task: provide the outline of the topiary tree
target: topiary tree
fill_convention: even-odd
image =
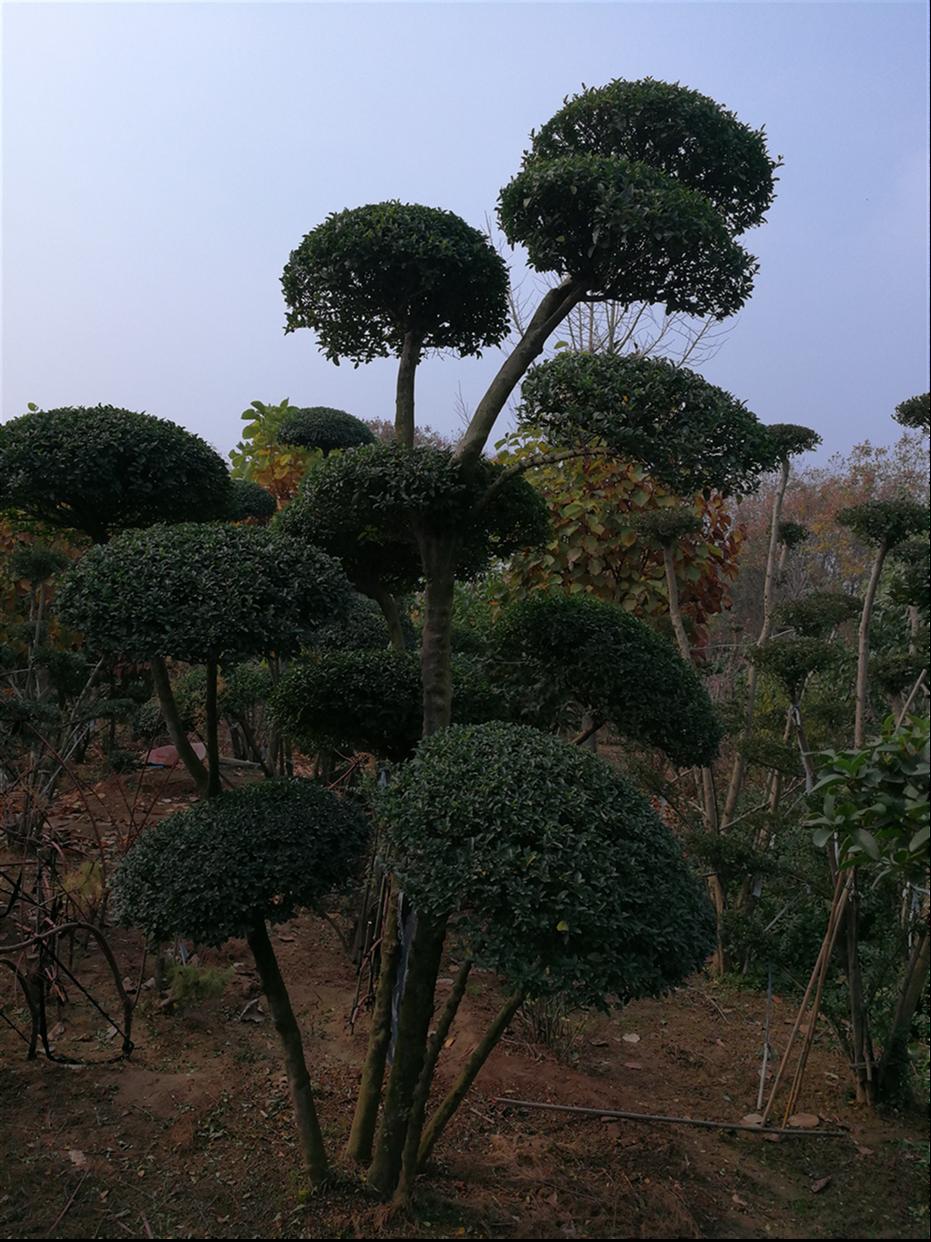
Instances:
[[[424,742],[379,800],[378,812],[385,836],[385,854],[417,908],[424,934],[411,964],[409,989],[433,991],[446,925],[455,915],[457,939],[466,962],[492,969],[504,979],[508,999],[421,1135],[430,1081],[465,982],[440,1018],[428,1052],[424,1049],[429,1015],[415,1012],[406,992],[399,1019],[396,1061],[368,1180],[379,1192],[390,1193],[404,1161],[407,1189],[518,1008],[526,998],[558,994],[576,1005],[603,1007],[666,991],[702,963],[713,942],[713,919],[699,880],[689,871],[676,840],[645,801],[618,773],[589,753],[527,727],[501,723],[447,728]],[[406,1134],[391,1103],[405,1096],[404,1083],[415,1101]],[[514,772],[520,773],[520,797],[514,797]]]
[[[854,747],[862,748],[865,741],[870,630],[873,608],[880,579],[888,553],[914,536],[927,533],[931,516],[928,506],[903,498],[890,500],[876,500],[841,510],[836,516],[837,522],[850,529],[862,542],[873,546],[875,550],[870,576],[864,598],[859,627]]]
[[[676,653],[671,644],[621,608],[588,596],[545,595],[537,592],[525,600],[505,608],[490,634],[490,658],[494,681],[508,697],[518,718],[546,729],[566,724],[575,706],[591,716],[595,729],[610,720],[625,737],[661,749],[677,764],[688,766],[710,762],[717,752],[721,731],[709,698],[697,674]]]
[[[397,440],[408,447],[414,444],[414,384],[416,367],[425,350],[453,350],[461,356],[480,353],[484,347],[501,343],[508,329],[506,268],[484,235],[451,212],[392,201],[335,213],[305,236],[286,264],[281,281],[288,309],[286,332],[307,326],[315,330],[324,353],[335,362],[348,358],[357,365],[379,357],[399,357],[396,409]]]
[[[58,527],[81,530],[96,543],[105,542],[115,530],[164,522],[200,521],[226,517],[230,488],[229,476],[222,458],[199,437],[166,420],[106,405],[91,407],[67,407],[45,411],[33,410],[0,426],[0,510],[16,511]]]
[[[66,574],[59,597],[59,612],[69,625],[83,633],[93,650],[125,658],[151,661],[156,687],[172,740],[202,794],[213,797],[220,789],[217,725],[217,672],[221,660],[235,662],[254,655],[296,653],[313,625],[342,613],[349,605],[350,587],[336,561],[315,548],[259,527],[212,524],[189,524],[126,532],[106,545],[92,549]],[[207,770],[195,755],[178,718],[163,662],[164,656],[206,666]]]
[[[259,524],[265,524],[277,511],[277,503],[274,496],[259,484],[249,480],[233,478],[230,482],[230,493],[225,515],[226,519],[231,522],[252,521]]]
[[[895,409],[894,417],[901,425],[928,433],[931,429],[931,393],[927,392],[911,397],[901,402]]]
[[[845,592],[819,591],[782,605],[775,612],[776,621],[795,630],[799,636],[815,639],[827,637],[832,630],[859,615],[862,607],[862,600]]]
[[[280,443],[321,451],[325,457],[332,451],[358,447],[375,442],[376,437],[366,423],[347,412],[329,407],[290,408],[278,429],[278,439]]]
[[[842,652],[839,645],[817,637],[800,636],[771,638],[751,651],[750,658],[755,668],[769,674],[785,691],[789,699],[800,752],[809,788],[813,784],[814,776],[810,750],[801,713],[801,698],[805,683],[812,674],[826,670],[837,663]]]
[[[777,542],[789,550],[800,545],[808,539],[811,533],[808,527],[801,523],[789,520],[777,522]]]
[[[361,540],[371,557],[367,569],[393,560],[397,547],[416,547],[424,585],[422,642],[423,732],[427,737],[447,727],[452,717],[451,638],[455,582],[537,530],[528,494],[511,483],[526,471],[553,458],[496,468],[482,459],[486,444],[501,411],[552,333],[576,305],[609,297],[721,317],[737,311],[750,292],[756,262],[735,242],[736,233],[759,222],[772,196],[774,168],[761,131],[751,130],[714,102],[681,87],[648,81],[588,93],[573,107],[571,124],[558,123],[560,151],[535,145],[499,201],[499,220],[510,243],[526,245],[531,263],[560,277],[527,321],[480,400],[451,458],[416,453],[376,456],[374,445],[330,458],[315,474],[336,503],[303,506],[308,531],[330,525],[330,538],[343,540],[347,562]],[[309,234],[292,256],[283,277],[289,329],[312,326],[329,357],[357,362],[392,353],[400,357],[396,422],[401,450],[413,443],[413,369],[421,347],[450,347],[463,354],[502,339],[506,324],[504,268],[485,240],[458,222],[396,203],[337,213]],[[728,487],[749,486],[754,471],[775,460],[771,443],[740,404],[706,385],[697,409],[717,415],[679,427],[689,463],[701,481],[721,473]],[[396,1060],[387,1089],[384,1125],[394,1133],[407,1128],[413,1085]],[[433,998],[431,989],[404,988],[405,1021],[428,1024]],[[374,1024],[365,1090],[380,1087],[385,1057],[378,1066],[379,1025]],[[663,145],[645,142],[637,117],[649,109],[662,120]],[[376,1013],[389,1013],[394,974],[389,967],[380,975]],[[603,142],[593,151],[589,129],[577,120],[595,107]],[[431,932],[427,925],[414,936],[413,957],[429,951]],[[677,451],[666,442],[656,460],[674,475]],[[579,419],[575,428],[583,447],[599,430]],[[723,468],[714,473],[707,463],[722,454]],[[378,1187],[390,1194],[391,1174]]]
[[[367,836],[367,821],[352,804],[307,781],[267,780],[173,814],[140,835],[117,869],[112,886],[113,910],[119,921],[142,928],[154,943],[182,936],[204,945],[218,946],[232,938],[246,938],[281,1042],[303,1160],[311,1183],[317,1186],[327,1175],[327,1160],[299,1029],[266,926],[290,920],[300,908],[319,909],[321,901],[353,875]]]

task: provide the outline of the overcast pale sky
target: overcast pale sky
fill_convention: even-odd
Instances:
[[[928,387],[928,15],[925,3],[654,3],[3,4],[3,291],[2,414],[12,418],[32,400],[43,407],[104,402],[168,416],[228,451],[239,436],[239,413],[253,399],[339,406],[364,417],[392,416],[394,365],[380,362],[356,370],[326,362],[309,331],[285,336],[279,276],[290,251],[331,210],[394,198],[449,208],[481,228],[502,186],[516,170],[527,136],[581,85],[652,75],[706,92],[766,132],[785,164],[768,222],[741,240],[762,259],[756,290],[717,356],[701,370],[740,397],[765,421],[799,421],[821,431],[827,452],[897,437],[890,411],[900,399]],[[480,360],[431,359],[418,380],[418,420],[453,432],[457,391],[473,406],[500,359],[493,350]]]

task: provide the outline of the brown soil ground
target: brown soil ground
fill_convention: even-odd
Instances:
[[[923,1237],[928,1236],[928,1133],[922,1118],[872,1114],[851,1104],[847,1072],[827,1027],[818,1031],[800,1107],[845,1137],[767,1139],[747,1133],[521,1110],[496,1103],[497,1096],[737,1122],[756,1107],[766,997],[697,978],[664,1000],[633,1003],[617,1016],[591,1018],[563,1053],[530,1042],[520,1020],[491,1059],[439,1147],[410,1217],[390,1216],[347,1174],[322,1194],[304,1201],[286,1089],[275,1034],[259,995],[244,943],[200,954],[202,964],[230,968],[226,990],[214,999],[175,1008],[161,1006],[154,986],[138,991],[131,1059],[106,1062],[120,1040],[72,986],[67,1005],[49,1015],[57,1053],[96,1061],[75,1067],[25,1058],[25,1046],[8,1026],[0,1023],[0,1236],[29,1238],[262,1237],[696,1238]],[[272,936],[301,1026],[326,1136],[335,1154],[345,1140],[367,1033],[366,1018],[347,1030],[356,974],[332,927],[308,915],[277,929]],[[474,978],[439,1070],[441,1085],[448,1083],[501,1000],[491,976]],[[118,1014],[101,953],[93,948],[77,955],[75,973],[110,1013]],[[128,980],[151,976],[138,935],[114,931],[111,941]],[[159,815],[184,802],[189,792],[184,778],[151,775],[143,781]],[[794,1015],[791,998],[776,1000],[771,1040],[781,1052]],[[126,816],[126,803],[112,780],[98,788],[115,821]],[[0,979],[0,1002],[12,1019],[24,1017],[6,979]],[[81,807],[65,798],[60,815],[81,832]],[[0,950],[15,937],[0,922]]]

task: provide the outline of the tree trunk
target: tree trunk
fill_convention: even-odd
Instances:
[[[858,638],[858,663],[857,667],[854,748],[862,748],[865,740],[865,725],[867,702],[869,651],[869,643],[872,613],[880,577],[888,549],[885,539],[878,546],[862,608]]]
[[[175,747],[182,762],[195,783],[199,796],[203,799],[209,795],[209,783],[207,770],[194,751],[181,722],[176,703],[173,695],[166,665],[162,657],[153,657],[150,661],[153,680],[160,705],[172,743]]]
[[[524,1000],[524,991],[518,990],[506,1001],[465,1065],[456,1081],[429,1122],[420,1145],[417,1164],[419,1169],[428,1160],[438,1140],[494,1048],[501,1039]]]
[[[899,1098],[907,1093],[908,1041],[912,1021],[923,994],[931,962],[931,940],[926,923],[912,949],[889,1033],[878,1068],[878,1083],[880,1095],[884,1100]]]
[[[764,580],[763,615],[757,645],[763,645],[771,633],[775,572],[782,508],[789,477],[789,463],[787,458],[782,464],[779,481],[774,495],[770,529],[770,536]],[[733,818],[744,782],[747,762],[742,746],[736,753],[730,782],[723,810],[722,819],[725,825]],[[747,695],[747,704],[742,741],[749,742],[753,728],[758,677],[756,664],[751,663],[748,670]]]
[[[423,1131],[426,1110],[437,1062],[465,992],[472,964],[467,958],[461,965],[455,978],[451,992],[435,1031],[430,1038],[426,1056],[413,1098],[411,1116],[403,1155],[402,1172],[397,1194],[400,1201],[406,1201],[409,1197],[417,1171],[420,1143]]]
[[[386,1090],[381,1122],[375,1142],[374,1156],[367,1175],[367,1181],[382,1198],[389,1199],[397,1187],[415,1090],[425,1058],[427,1035],[433,1009],[435,988],[446,929],[446,918],[434,922],[420,917],[411,955],[400,1011],[394,1061]]]
[[[389,632],[389,639],[392,650],[399,652],[406,652],[406,643],[400,610],[394,596],[379,585],[373,588],[373,597],[378,604],[386,621]]]
[[[398,921],[399,894],[392,887],[389,892],[380,958],[380,966],[366,1059],[363,1069],[355,1112],[346,1151],[349,1158],[360,1164],[370,1162],[392,1025],[392,1000],[399,956]]]
[[[568,278],[546,293],[518,343],[502,365],[477,407],[467,429],[455,451],[455,458],[466,464],[473,464],[479,460],[490,433],[507,400],[530,366],[542,351],[549,335],[583,297],[584,287]]]
[[[217,700],[218,684],[218,665],[216,656],[209,656],[206,665],[206,738],[208,782],[207,791],[207,798],[219,796],[222,790],[220,774]]]
[[[413,447],[415,430],[414,391],[416,368],[419,361],[422,339],[418,333],[408,330],[404,335],[397,378],[396,399],[395,433],[397,442],[406,447]]]
[[[845,922],[849,1008],[851,1020],[852,1059],[858,1103],[874,1105],[876,1080],[872,1048],[868,1025],[868,1011],[863,989],[861,964],[859,954],[859,903],[857,891],[857,874],[854,868],[850,889],[850,896],[845,913]]]
[[[317,1116],[299,1029],[264,921],[258,921],[248,934],[247,940],[254,957],[263,989],[268,1001],[274,1023],[283,1047],[287,1076],[303,1159],[312,1185],[318,1187],[325,1179],[328,1169],[324,1143]]]

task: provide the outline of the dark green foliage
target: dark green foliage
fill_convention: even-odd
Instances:
[[[223,672],[218,695],[218,704],[220,713],[234,717],[246,715],[257,706],[265,703],[272,692],[273,684],[272,674],[267,664],[259,661],[248,661],[236,665]]]
[[[199,437],[164,419],[104,405],[31,412],[0,426],[0,510],[15,510],[58,527],[78,529],[100,543],[116,530],[165,522],[202,521],[226,516],[230,481],[224,460]]]
[[[641,796],[614,770],[591,754],[531,728],[500,724],[448,727],[421,743],[413,761],[403,767],[378,801],[388,862],[417,909],[432,917],[458,915],[456,930],[472,956],[533,996],[566,993],[574,1004],[599,1006],[665,991],[701,965],[713,941],[713,919],[701,885],[685,864],[678,843]]]
[[[251,480],[232,478],[230,482],[229,500],[226,512],[226,520],[235,522],[251,519],[263,521],[272,517],[278,508],[275,497],[265,488]]]
[[[322,651],[302,663],[293,665],[283,676],[270,699],[273,713],[282,729],[308,750],[366,751],[387,759],[404,759],[410,755],[422,734],[422,689],[419,660],[414,654],[385,650]],[[453,714],[458,721],[473,722],[499,718],[506,712],[504,702],[475,661],[460,657],[453,659]]]
[[[325,456],[334,450],[345,450],[376,442],[376,437],[366,423],[345,411],[329,407],[311,407],[291,409],[282,422],[278,432],[278,442],[321,451]]]
[[[902,425],[927,432],[931,429],[931,393],[926,392],[906,399],[896,407],[894,418]]]
[[[288,310],[286,332],[307,326],[316,332],[325,355],[335,362],[346,358],[357,364],[400,353],[406,332],[414,333],[424,349],[451,349],[462,355],[476,354],[506,337],[508,326],[506,266],[483,234],[449,211],[390,201],[335,213],[306,235],[287,262],[281,281]]]
[[[893,547],[919,534],[927,536],[930,515],[928,506],[903,497],[898,499],[871,501],[839,511],[836,516],[837,522],[849,528],[862,542]]]
[[[767,736],[755,736],[739,743],[739,748],[750,764],[773,770],[792,777],[800,776],[802,772],[801,760],[797,749]]]
[[[908,539],[894,549],[892,555],[894,566],[889,586],[890,598],[896,603],[919,606],[927,609],[931,592],[931,542],[926,538]]]
[[[548,159],[571,153],[590,153],[645,163],[707,197],[735,233],[760,223],[774,196],[774,174],[778,164],[767,153],[764,130],[752,130],[712,99],[681,86],[647,78],[637,81],[615,80],[605,86],[588,89],[566,101],[563,107],[533,135],[531,156]]]
[[[27,580],[35,587],[55,574],[60,572],[70,564],[70,558],[48,546],[38,543],[20,544],[12,553],[7,564],[7,574],[13,581]]]
[[[792,627],[801,637],[824,638],[836,627],[859,616],[862,608],[862,600],[846,593],[834,591],[820,591],[782,605],[776,610],[776,620],[782,626]]]
[[[91,549],[64,577],[58,600],[59,613],[65,622],[85,635],[92,650],[138,660],[165,655],[199,664],[211,656],[231,659],[274,652],[284,654],[296,651],[313,625],[340,613],[349,605],[350,587],[336,562],[315,548],[258,527],[208,523],[182,525],[126,532],[104,546]]]
[[[307,650],[379,650],[389,647],[389,632],[387,623],[380,607],[375,601],[363,595],[353,593],[347,615],[316,626],[305,642]],[[401,622],[407,648],[416,647],[416,635],[409,616],[402,610]]]
[[[815,449],[822,443],[822,439],[815,431],[800,425],[781,423],[767,425],[766,429],[774,446],[778,459],[782,461]]]
[[[683,186],[647,164],[589,154],[568,154],[554,159],[527,159],[521,172],[502,190],[499,199],[499,222],[509,242],[526,246],[529,265],[539,272],[553,272],[579,280],[591,294],[628,304],[635,302],[663,305],[668,312],[724,318],[737,312],[750,295],[758,263],[734,239],[721,216],[704,196]]]
[[[611,721],[622,734],[642,744],[659,747],[677,764],[707,763],[716,755],[721,731],[708,696],[694,670],[681,659],[672,644],[617,606],[586,595],[536,594],[505,609],[491,636],[496,683],[506,688],[518,718],[546,729],[565,722],[572,705],[581,706],[595,717]]]
[[[843,654],[838,644],[811,637],[773,638],[764,645],[752,649],[749,654],[751,659],[760,669],[774,678],[785,690],[792,702],[797,702],[806,678],[813,673],[822,672],[837,662]]]
[[[500,194],[499,219],[509,241],[526,246],[531,267],[568,276],[589,295],[609,298],[627,305],[638,302],[663,305],[669,311],[723,318],[737,311],[750,294],[758,263],[735,241],[735,236],[760,220],[772,200],[775,163],[768,156],[762,131],[752,131],[712,100],[681,87],[648,79],[637,82],[616,81],[570,100],[535,136],[518,174]]]
[[[519,416],[524,425],[541,427],[556,443],[571,445],[598,437],[619,454],[641,461],[654,477],[683,496],[708,488],[727,493],[752,491],[762,474],[776,465],[779,455],[766,429],[741,402],[692,371],[661,358],[565,352],[530,369],[524,381]]]
[[[128,852],[113,878],[114,913],[119,921],[142,928],[153,942],[183,937],[214,947],[233,937],[242,937],[262,919],[276,924],[289,920],[300,907],[313,907],[351,876],[367,836],[367,822],[353,804],[310,782],[299,780],[266,780],[196,804],[145,830]]]
[[[928,668],[928,656],[910,652],[901,648],[884,651],[873,655],[869,663],[870,680],[879,686],[888,695],[897,695],[908,694],[922,672]]]
[[[351,581],[361,590],[370,594],[374,582],[404,594],[414,587],[422,575],[416,540],[417,530],[454,535],[458,546],[457,567],[461,575],[477,574],[492,559],[540,542],[546,535],[548,524],[545,500],[522,476],[510,477],[481,508],[477,502],[501,476],[504,468],[484,460],[468,474],[448,450],[424,446],[411,449],[395,444],[375,444],[327,459],[304,479],[295,500],[279,515],[278,524],[285,533],[313,542],[341,560]]]
[[[785,545],[790,550],[798,546],[809,538],[811,533],[809,528],[801,523],[788,520],[779,522],[778,529],[779,542]]]
[[[702,521],[693,508],[685,506],[677,506],[644,511],[632,515],[631,526],[646,537],[662,545],[673,545],[686,535],[700,532],[702,528]]]

